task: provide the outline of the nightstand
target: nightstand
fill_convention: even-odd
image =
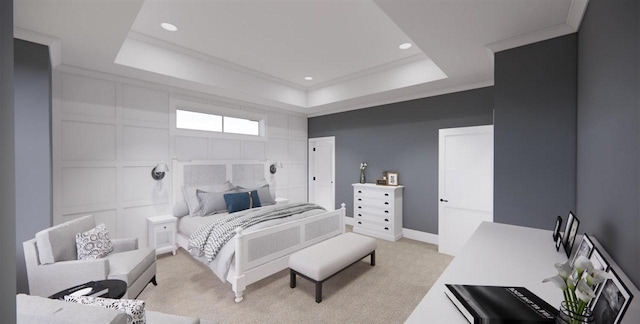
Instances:
[[[177,218],[171,215],[159,215],[161,216],[147,217],[148,225],[148,238],[149,247],[156,248],[156,255],[164,253],[171,252],[175,256],[177,248],[176,242],[177,222]]]

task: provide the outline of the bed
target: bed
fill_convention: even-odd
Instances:
[[[235,302],[242,302],[246,286],[287,268],[289,256],[293,252],[340,234],[344,232],[345,203],[340,209],[331,211],[321,210],[312,210],[285,218],[270,220],[245,229],[235,228],[235,236],[221,248],[216,258],[209,262],[206,257],[189,250],[189,239],[192,233],[209,222],[209,216],[201,217],[186,216],[178,219],[177,244],[188,252],[197,260],[207,265],[219,279],[230,283],[235,296]],[[223,184],[227,182],[248,187],[260,182],[272,178],[268,172],[269,166],[267,162],[190,161],[186,162],[174,160],[172,164],[173,200],[174,204],[184,201],[182,187],[193,187]],[[287,206],[275,205],[260,208],[265,209],[279,209]],[[213,217],[222,217],[220,213]]]

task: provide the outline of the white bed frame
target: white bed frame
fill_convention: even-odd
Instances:
[[[226,279],[231,283],[235,296],[235,302],[241,303],[246,286],[287,268],[290,254],[301,249],[345,232],[344,218],[346,209],[344,202],[340,209],[254,231],[243,231],[239,227],[236,231],[235,242],[235,259]],[[192,165],[208,165],[217,166],[226,165],[227,180],[233,181],[233,175],[231,171],[234,165],[263,165],[266,174],[269,165],[263,161],[252,162],[204,161],[183,162],[173,161],[173,192],[174,202],[183,200],[181,188],[184,184],[184,167]],[[178,245],[188,251],[188,237],[178,232],[177,239]],[[245,177],[245,181],[252,180]]]

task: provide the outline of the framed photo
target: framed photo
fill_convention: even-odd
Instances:
[[[581,242],[571,260],[570,265],[573,267],[575,263],[579,256],[585,256],[588,260],[594,247],[593,243],[592,243],[587,234],[585,234],[582,238]]]
[[[608,271],[609,267],[608,263],[601,254],[597,248],[594,248],[589,259],[592,263],[594,267],[595,268],[604,271]],[[593,287],[593,291],[597,293],[600,288],[602,285],[602,283],[599,284]],[[595,298],[590,301],[589,306],[591,308],[593,308],[593,304],[595,303]]]
[[[601,288],[592,306],[595,323],[610,324],[616,324],[620,323],[633,297],[632,295],[613,269],[609,268],[608,272],[611,277],[601,284]]]
[[[387,185],[387,180],[385,179],[376,179],[376,185]]]
[[[557,217],[553,233],[553,238],[556,243],[560,236],[560,229],[562,222],[562,218],[561,216],[557,216]]]
[[[556,243],[556,249],[558,252],[561,245],[562,245],[563,237],[563,233],[558,233],[558,236],[555,243]]]
[[[387,181],[387,185],[394,186],[400,185],[399,184],[398,177],[398,173],[396,172],[388,172],[388,171],[384,173],[386,173]]]
[[[570,210],[568,217],[567,223],[565,229],[563,243],[567,257],[569,258],[572,250],[579,225],[579,220],[575,216]]]

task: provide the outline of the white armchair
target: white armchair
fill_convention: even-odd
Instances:
[[[90,215],[66,222],[36,233],[36,237],[23,243],[30,295],[49,296],[67,288],[90,281],[110,279],[120,279],[127,283],[127,292],[123,298],[136,298],[149,282],[157,285],[155,277],[156,271],[156,258],[155,250],[151,248],[138,248],[137,239],[112,239],[113,251],[103,258],[88,260],[77,260],[77,253],[75,241],[76,233],[88,231],[96,226],[94,217]]]

